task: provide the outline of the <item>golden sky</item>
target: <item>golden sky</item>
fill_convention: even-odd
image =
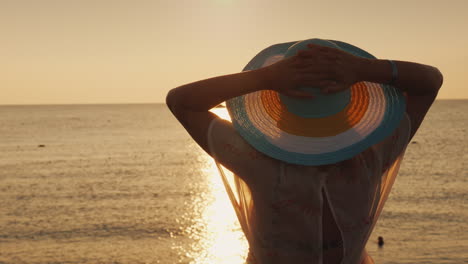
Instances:
[[[166,93],[172,88],[196,80],[240,71],[254,55],[271,44],[313,38],[337,39],[359,46],[379,58],[413,61],[438,67],[445,76],[444,86],[439,94],[439,99],[457,99],[468,98],[468,30],[468,0],[355,0],[287,0],[72,0],[0,0],[0,87],[1,91],[0,104],[57,104],[80,103],[143,103],[164,102]]]

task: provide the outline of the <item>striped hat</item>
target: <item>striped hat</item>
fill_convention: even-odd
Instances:
[[[234,127],[245,140],[259,151],[271,157],[289,163],[304,165],[322,165],[335,163],[349,159],[390,135],[397,127],[405,111],[405,97],[399,90],[390,85],[367,82],[360,82],[355,84],[349,89],[333,94],[322,94],[318,88],[306,87],[298,88],[314,95],[314,99],[297,99],[283,95],[271,90],[264,90],[237,97],[227,101],[226,105]],[[312,39],[298,42],[292,42],[274,45],[257,54],[243,70],[252,70],[267,66],[284,58],[295,55],[300,50],[307,49],[307,45],[311,43],[340,49],[357,56],[371,58],[376,58],[363,50],[347,43],[333,40]]]

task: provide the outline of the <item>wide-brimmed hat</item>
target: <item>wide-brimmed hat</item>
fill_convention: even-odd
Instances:
[[[308,87],[301,87],[297,89],[305,90],[314,95],[314,99],[300,99],[286,96],[271,90],[264,90],[237,97],[227,101],[226,105],[234,127],[245,140],[257,150],[273,158],[289,163],[304,165],[322,165],[335,163],[349,159],[389,136],[397,127],[405,112],[405,98],[401,91],[390,85],[367,82],[358,82],[348,89],[334,94],[322,94],[318,88]],[[305,41],[291,42],[273,45],[257,54],[243,70],[252,70],[267,66],[284,58],[295,55],[300,50],[307,49],[307,45],[311,43],[340,49],[357,56],[368,58],[376,58],[367,52],[350,44],[334,40],[310,39]]]

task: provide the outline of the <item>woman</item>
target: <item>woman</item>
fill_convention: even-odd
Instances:
[[[436,68],[412,62],[380,60],[358,48],[340,41],[313,39],[274,45],[260,52],[247,66],[244,72],[216,77],[184,85],[169,91],[166,104],[196,142],[216,160],[232,202],[250,247],[248,263],[374,263],[365,251],[365,245],[381,211],[396,175],[407,144],[416,132],[442,85],[442,75]],[[226,101],[233,123],[222,120],[208,110]],[[227,181],[230,172],[234,178],[234,183]]]

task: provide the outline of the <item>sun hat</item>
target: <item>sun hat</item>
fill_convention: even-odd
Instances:
[[[289,163],[304,165],[323,165],[335,163],[349,159],[389,136],[398,126],[404,114],[406,105],[403,93],[395,87],[385,84],[366,82],[359,82],[344,91],[332,94],[322,94],[318,88],[308,87],[301,87],[297,88],[313,94],[314,99],[299,99],[280,94],[271,90],[264,90],[233,98],[225,103],[234,127],[243,138],[257,150],[273,158]],[[267,66],[284,58],[295,55],[300,50],[307,49],[307,45],[311,43],[343,50],[356,56],[368,58],[376,58],[367,52],[350,44],[341,41],[317,39],[311,39],[302,41],[285,43],[273,45],[256,55],[243,70],[252,70]]]

